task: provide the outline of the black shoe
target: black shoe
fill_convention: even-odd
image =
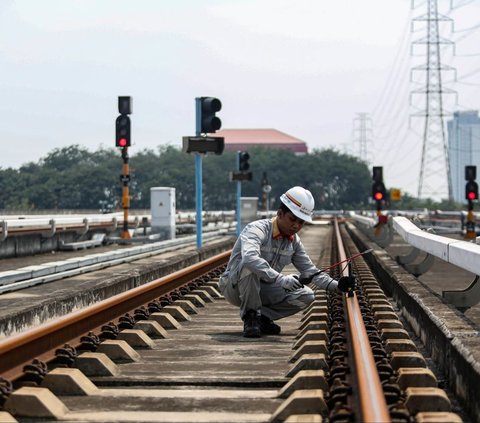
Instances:
[[[281,327],[265,316],[261,315],[260,320],[260,327],[261,333],[271,335],[276,335],[280,334],[281,330]]]
[[[243,336],[249,338],[257,338],[261,337],[261,332],[259,322],[259,320],[257,316],[257,312],[254,310],[247,310],[243,318],[244,322],[244,327]]]

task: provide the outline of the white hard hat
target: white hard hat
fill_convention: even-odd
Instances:
[[[314,208],[314,199],[311,192],[299,186],[296,186],[291,188],[283,194],[281,195],[280,199],[283,204],[297,217],[307,222],[312,222],[312,216]]]

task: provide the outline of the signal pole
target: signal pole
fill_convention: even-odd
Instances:
[[[241,193],[242,185],[241,180],[237,180],[236,187],[236,199],[237,219],[236,232],[237,238],[240,234],[241,230]],[[239,151],[237,152],[236,161],[236,167],[238,171],[240,168],[240,156],[241,152]]]
[[[468,200],[468,206],[467,219],[466,226],[465,239],[475,239],[476,237],[475,224],[475,219],[473,211],[473,204],[472,200]]]
[[[131,132],[130,119],[128,115],[132,113],[132,98],[129,96],[118,96],[118,108],[120,115],[116,120],[116,136],[115,143],[116,147],[122,148],[121,154],[123,161],[123,172],[120,176],[122,184],[122,205],[124,214],[123,223],[123,230],[121,234],[121,239],[132,239],[128,230],[128,218],[130,202],[128,182],[130,181],[128,148],[131,144]]]
[[[267,173],[265,172],[263,172],[262,183],[261,181],[262,193],[262,208],[264,211],[268,211],[268,193],[266,189],[266,188],[268,185]]]
[[[241,183],[243,181],[252,181],[252,172],[248,171],[250,167],[249,161],[250,157],[249,153],[246,151],[237,151],[235,169],[236,167],[236,171],[230,173],[230,181],[237,181],[236,190],[236,210],[237,224],[236,233],[239,237],[241,230],[241,192],[242,188]]]
[[[465,239],[476,239],[475,221],[475,217],[473,212],[474,206],[473,201],[478,199],[478,185],[476,181],[476,166],[465,166],[465,178],[467,181],[465,189],[465,196],[468,202],[468,209],[466,227]]]
[[[128,147],[123,147],[122,151],[123,167],[123,174],[121,175],[122,187],[122,204],[124,215],[123,226],[123,230],[121,236],[122,239],[132,239],[128,230],[128,220],[130,201],[129,192],[129,188],[128,184],[130,179],[129,168],[129,164]]]
[[[236,164],[238,172],[238,176],[242,175],[237,180],[237,230],[236,232],[239,237],[241,230],[241,201],[242,181],[242,177],[246,177],[248,181],[252,179],[252,173],[248,171],[250,167],[249,161],[250,157],[249,153],[246,151],[238,151]]]
[[[203,229],[202,220],[202,212],[203,208],[202,199],[203,196],[202,191],[202,181],[203,177],[202,172],[202,157],[200,153],[196,151],[195,156],[195,177],[196,199],[196,242],[197,248],[201,248],[203,243],[202,234]],[[196,136],[199,137],[201,136],[201,131],[202,107],[201,98],[195,98],[196,118]]]
[[[195,122],[196,128],[196,137],[183,137],[183,151],[188,153],[195,152],[195,176],[196,198],[196,241],[197,248],[202,248],[202,158],[201,154],[207,154],[207,152],[213,152],[216,154],[222,154],[224,147],[224,138],[220,137],[208,137],[206,133],[213,133],[221,128],[221,120],[214,114],[221,110],[222,105],[219,99],[212,97],[197,97],[195,100],[195,108],[196,118]]]
[[[373,166],[372,179],[373,180],[372,187],[372,197],[376,204],[377,223],[375,227],[375,235],[378,236],[381,230],[381,225],[386,223],[387,217],[382,214],[382,202],[386,200],[386,189],[383,180],[383,167],[377,166]]]

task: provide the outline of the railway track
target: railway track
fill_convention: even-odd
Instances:
[[[445,392],[439,389],[434,375],[426,366],[426,360],[417,350],[365,262],[360,258],[344,269],[337,268],[334,276],[354,274],[359,281],[358,289],[352,297],[316,290],[316,299],[304,314],[282,319],[282,334],[253,340],[244,338],[237,310],[225,302],[215,287],[228,258],[228,252],[58,320],[0,343],[0,406],[20,421],[40,418],[70,421],[243,422],[283,421],[304,422],[326,421],[335,422],[373,421],[412,422],[450,422],[461,421],[458,415],[451,413],[451,403]],[[311,239],[301,239],[319,256],[319,236],[330,240],[319,266],[325,267],[359,251],[337,223],[334,230],[314,226]]]

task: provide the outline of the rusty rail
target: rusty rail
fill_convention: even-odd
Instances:
[[[230,250],[176,272],[102,301],[86,308],[59,318],[52,322],[47,323],[10,338],[0,341],[0,375],[7,379],[13,380],[22,375],[24,366],[36,358],[46,361],[54,357],[55,350],[67,343],[73,344],[79,341],[80,337],[91,331],[95,330],[126,313],[130,312],[154,299],[171,291],[226,263],[230,255]]]
[[[373,355],[358,301],[355,292],[352,297],[344,296],[344,303],[346,314],[347,331],[352,353],[351,363],[354,367],[353,377],[355,385],[358,390],[358,407],[360,415],[360,420],[366,422],[391,422],[391,419],[382,386]],[[335,233],[339,255],[339,261],[343,260],[347,258],[341,237],[339,226],[335,218]],[[349,271],[346,267],[342,272],[342,276],[349,276]]]

